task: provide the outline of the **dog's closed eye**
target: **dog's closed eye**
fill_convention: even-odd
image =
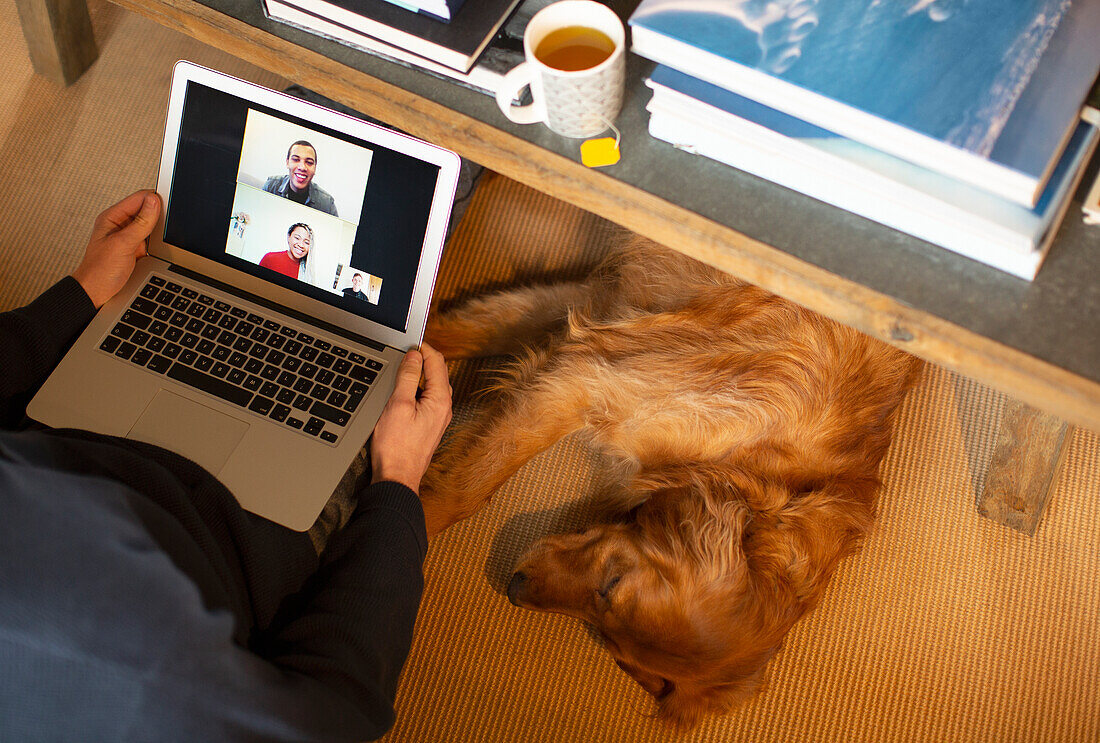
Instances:
[[[620,574],[616,574],[605,581],[602,586],[596,589],[599,596],[605,601],[609,601],[611,592],[620,581],[622,577]]]

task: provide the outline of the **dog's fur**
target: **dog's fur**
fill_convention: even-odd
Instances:
[[[471,301],[430,321],[427,340],[449,358],[518,354],[480,418],[457,430],[437,456],[422,486],[423,496],[449,499],[455,520],[476,510],[526,461],[564,436],[581,430],[605,457],[607,477],[600,496],[609,517],[581,533],[549,537],[534,545],[521,560],[507,592],[516,605],[575,616],[595,626],[619,665],[659,701],[661,717],[688,728],[710,712],[727,710],[753,693],[791,626],[817,603],[840,559],[852,552],[873,521],[880,463],[890,443],[893,413],[920,369],[915,358],[709,267],[639,238],[604,262],[587,281],[508,291]]]

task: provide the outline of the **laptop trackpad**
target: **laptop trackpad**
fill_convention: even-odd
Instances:
[[[155,444],[181,455],[195,462],[212,474],[217,475],[250,426],[246,423],[163,389],[158,392],[129,432],[127,438]]]

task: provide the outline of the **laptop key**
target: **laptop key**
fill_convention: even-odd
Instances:
[[[336,346],[332,346],[331,353],[335,356],[343,358],[348,357],[349,353],[348,349],[342,347]]]
[[[226,330],[232,330],[237,323],[237,319],[230,314],[226,313],[222,317],[218,322],[219,326]]]
[[[296,382],[297,378],[294,374],[283,370],[279,375],[276,381],[280,385],[287,388],[291,387]]]
[[[176,311],[172,316],[169,321],[170,324],[176,327],[183,327],[189,320],[188,316],[181,312]]]
[[[157,373],[164,373],[170,368],[172,361],[168,358],[157,353],[146,365],[146,368]]]
[[[216,347],[215,343],[207,339],[201,339],[196,346],[196,350],[203,354],[209,354]]]
[[[300,393],[305,393],[311,390],[313,386],[313,382],[306,378],[300,378],[293,386],[294,390]]]
[[[346,426],[350,418],[350,414],[319,401],[314,401],[309,410],[310,414],[340,426]]]
[[[258,343],[262,343],[267,339],[271,332],[262,327],[255,327],[249,335],[250,338]]]
[[[283,349],[287,354],[296,355],[302,350],[302,344],[295,340],[289,340],[285,345]]]
[[[274,405],[274,401],[260,395],[256,395],[248,406],[248,409],[261,415],[267,415],[271,410]]]
[[[178,362],[189,365],[193,364],[200,356],[194,350],[185,350],[179,355]]]
[[[272,333],[266,341],[267,345],[274,349],[281,349],[287,341],[286,336],[279,335]]]
[[[328,396],[328,395],[331,390],[327,387],[318,383],[313,388],[309,394],[316,400],[324,401]]]
[[[299,368],[298,373],[300,376],[312,379],[319,370],[317,366],[311,363],[306,363]]]
[[[145,298],[141,297],[136,297],[131,303],[130,307],[133,309],[145,314],[152,314],[157,308],[156,303]]]
[[[236,341],[238,337],[235,333],[224,330],[219,334],[217,339],[220,344],[227,346],[232,346]]]
[[[133,327],[119,322],[111,329],[111,334],[121,339],[126,340],[130,338],[136,330]]]
[[[271,332],[278,332],[280,328],[280,324],[270,320],[266,320],[262,323],[264,328]]]
[[[132,310],[127,309],[119,320],[133,326],[144,330],[152,323],[152,319],[148,316]]]
[[[169,307],[161,306],[154,311],[153,316],[156,320],[166,322],[170,321],[173,315],[173,311]]]
[[[166,341],[162,338],[154,336],[147,341],[146,346],[148,348],[153,352],[160,353],[166,344]]]
[[[275,404],[268,417],[270,417],[278,422],[284,422],[291,411],[291,408],[283,404]]]
[[[259,343],[254,343],[247,353],[258,360],[262,360],[267,356],[269,348]]]
[[[267,365],[261,370],[260,375],[263,379],[270,381],[276,380],[280,373],[280,371],[277,366]]]
[[[134,363],[140,366],[144,366],[152,357],[153,353],[147,349],[143,348],[138,348],[129,359]]]
[[[231,369],[227,376],[227,380],[235,384],[242,384],[246,379],[248,375],[242,369]]]
[[[233,349],[242,353],[247,353],[251,347],[252,343],[250,340],[242,336],[235,341],[233,345]]]
[[[222,362],[215,361],[211,370],[212,375],[219,378],[225,378],[229,372],[231,368]]]
[[[222,331],[222,330],[215,325],[207,325],[200,331],[201,337],[211,340],[217,340]]]
[[[313,345],[323,351],[328,351],[331,347],[330,343],[321,339],[318,339],[314,341]]]
[[[285,369],[290,372],[296,372],[300,367],[302,363],[301,359],[293,356],[288,356],[281,365]]]
[[[205,325],[202,321],[196,318],[190,318],[185,326],[187,331],[196,334],[201,333]]]
[[[108,336],[101,342],[100,349],[109,353],[114,353],[121,342],[118,337]]]
[[[159,276],[154,275],[149,277],[149,282],[159,287],[162,287],[166,284],[165,279]]]
[[[162,350],[163,355],[171,359],[175,359],[182,352],[182,347],[174,343],[168,343]]]
[[[243,354],[238,351],[233,351],[229,357],[228,362],[231,365],[242,369],[248,358]]]
[[[254,358],[249,358],[245,363],[243,369],[251,374],[257,374],[263,367],[263,362]]]
[[[346,394],[337,390],[332,390],[328,398],[327,402],[334,407],[341,408],[346,404],[348,397]]]
[[[316,436],[324,429],[324,421],[314,417],[313,417],[308,420],[303,429],[308,434]]]
[[[269,397],[274,397],[279,391],[279,387],[271,382],[264,382],[260,389],[260,394]]]
[[[151,336],[143,330],[138,330],[133,333],[130,339],[131,342],[139,346],[143,346],[150,340]]]
[[[248,322],[257,325],[262,324],[264,318],[254,313],[249,313],[247,317]]]
[[[280,390],[276,397],[276,401],[289,405],[293,403],[296,397],[296,393],[291,389],[284,388]]]
[[[337,376],[332,383],[332,385],[337,391],[346,392],[351,384],[351,380],[345,376]]]
[[[168,327],[164,333],[164,337],[171,342],[178,342],[182,337],[184,331],[177,327]]]
[[[363,366],[355,365],[350,371],[348,375],[353,380],[366,384],[370,384],[375,380],[377,376],[375,372]]]
[[[239,307],[232,307],[230,310],[230,314],[237,318],[243,318],[247,317],[247,312]]]
[[[182,289],[181,294],[187,298],[194,299],[198,297],[198,292],[193,289],[186,287]]]
[[[281,363],[286,357],[284,353],[273,349],[268,351],[266,358],[267,362],[274,365],[280,365]]]
[[[367,359],[364,365],[371,369],[377,371],[383,369],[383,364],[375,359]]]
[[[129,359],[137,349],[132,343],[126,342],[122,342],[116,350],[115,355],[125,359]]]
[[[167,282],[165,288],[169,291],[176,293],[180,292],[183,287],[177,283],[173,282]]]
[[[147,329],[150,334],[157,336],[163,336],[168,327],[163,321],[156,320],[150,324],[150,325]]]
[[[319,353],[318,349],[311,347],[304,347],[298,355],[305,360],[311,362],[315,361]]]
[[[181,311],[185,311],[191,304],[190,300],[182,296],[176,296],[173,300],[171,306],[174,310]]]
[[[324,368],[330,368],[335,360],[335,357],[325,351],[319,355],[316,361],[317,365]]]
[[[211,297],[207,295],[203,294],[199,294],[198,298],[198,302],[208,306],[212,306],[215,300]]]
[[[315,381],[327,385],[334,381],[336,376],[334,372],[328,369],[323,369],[315,376]]]
[[[289,426],[296,429],[300,429],[304,426],[304,421],[294,417],[288,417],[285,422]]]
[[[231,353],[230,349],[221,345],[216,346],[211,354],[216,361],[227,362]]]
[[[191,333],[184,333],[179,343],[184,347],[190,349],[194,348],[199,342],[199,337]]]
[[[352,363],[346,359],[337,359],[335,363],[332,366],[332,370],[338,374],[345,375],[352,369]]]
[[[218,311],[213,308],[208,308],[206,312],[202,315],[205,322],[212,323],[218,323],[222,316],[222,313]]]
[[[313,344],[314,340],[313,336],[307,335],[309,334],[298,332],[297,338],[300,342],[308,346],[309,345]]]
[[[175,298],[175,294],[172,293],[166,290],[161,290],[156,297],[156,301],[161,304],[165,305],[169,305]]]
[[[335,433],[328,431],[322,431],[320,435],[321,439],[329,443],[335,443],[338,441],[338,437]]]
[[[293,407],[300,410],[309,410],[314,401],[304,394],[298,396],[294,402]]]
[[[213,359],[205,355],[201,355],[194,361],[194,367],[200,371],[207,372],[211,369],[214,363]]]
[[[263,385],[263,381],[260,377],[253,375],[249,375],[243,384],[243,387],[251,391],[257,391]]]
[[[221,312],[225,313],[230,311],[230,305],[223,301],[216,301],[214,305],[215,309]]]
[[[351,362],[359,364],[363,364],[366,360],[366,356],[353,352],[348,357]]]
[[[215,378],[177,362],[168,371],[167,376],[226,401],[243,407],[247,405],[253,396],[252,392],[232,384],[226,381]]]

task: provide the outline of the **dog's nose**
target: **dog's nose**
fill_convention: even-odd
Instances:
[[[507,589],[507,594],[510,601],[513,605],[520,606],[519,600],[525,592],[529,581],[528,577],[525,573],[517,571],[510,579]]]

